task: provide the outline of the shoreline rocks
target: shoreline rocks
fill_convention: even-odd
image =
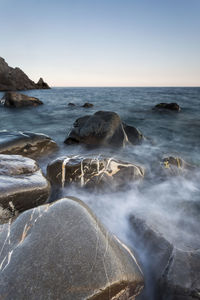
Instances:
[[[45,155],[54,151],[58,148],[57,144],[49,137],[47,135],[34,133],[30,132],[16,132],[4,131],[0,131],[0,154],[17,154],[31,157],[33,158]]]
[[[92,115],[87,115],[76,120],[73,128],[64,142],[64,143],[69,144],[77,144],[81,143],[90,146],[100,146],[121,147],[127,144],[139,144],[143,140],[143,136],[141,132],[137,129],[129,125],[126,133],[126,125],[121,120],[118,114],[108,111],[99,111]]]
[[[27,211],[23,213],[11,224],[5,224],[1,230],[0,243],[0,249],[2,249],[0,256],[0,296],[7,300],[36,299],[40,300],[47,299],[71,300],[94,299],[98,300],[102,299],[134,299],[140,292],[144,285],[142,273],[132,252],[114,236],[110,234],[82,201],[74,198],[65,198],[51,204],[47,204]]]
[[[37,98],[28,96],[20,93],[12,92],[6,92],[2,99],[3,101],[4,99],[4,106],[7,107],[12,108],[16,108],[30,106],[36,106],[41,105],[44,103]]]
[[[28,78],[30,77],[28,77],[20,68],[13,68],[8,65],[2,57],[0,57],[0,91],[11,91],[22,90],[41,89],[45,89],[50,88],[40,77],[40,80],[36,83]]]
[[[58,158],[49,164],[47,168],[47,176],[51,183],[54,185],[62,187],[72,184],[75,184],[80,187],[92,188],[94,189],[105,188],[113,190],[119,189],[144,178],[144,174],[145,172],[143,168],[137,165],[113,159],[114,158],[96,157],[86,157],[76,156],[68,157],[64,157]]]
[[[0,205],[3,209],[7,209],[13,212],[18,211],[20,212],[37,206],[42,204],[48,199],[50,192],[50,186],[37,164],[34,160],[18,155],[4,155],[0,154]]]

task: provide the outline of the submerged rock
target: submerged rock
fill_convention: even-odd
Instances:
[[[170,223],[166,224],[165,220],[146,215],[138,214],[133,213],[130,218],[130,221],[136,237],[134,241],[140,244],[140,248],[145,258],[146,270],[144,270],[145,275],[150,274],[148,279],[145,279],[151,281],[151,294],[153,291],[153,299],[160,300],[180,300],[184,299],[191,300],[199,299],[200,283],[200,244],[199,233],[191,227],[190,229],[191,224],[182,228],[182,233],[179,228],[170,228]],[[146,294],[142,299],[146,299],[150,293],[147,289]],[[182,222],[182,226],[184,226],[184,222]]]
[[[90,108],[94,106],[93,104],[87,102],[83,104],[85,105],[81,106],[85,108]]]
[[[121,120],[118,114],[113,112],[105,111],[99,111],[92,115],[88,115],[80,118],[75,121],[74,127],[70,133],[65,141],[66,144],[74,144],[81,143],[92,146],[106,146],[119,147],[124,146],[127,144],[137,144],[141,142],[144,136],[136,128],[129,126],[126,133],[126,126]]]
[[[176,103],[160,103],[156,105],[154,105],[156,106],[152,109],[160,111],[163,110],[161,111],[169,110],[179,112],[181,110],[180,106]]]
[[[72,300],[93,299],[97,300],[110,299],[134,299],[140,292],[143,286],[143,277],[140,269],[132,252],[114,236],[110,234],[96,218],[91,211],[84,203],[79,200],[65,198],[51,204],[44,205],[30,210],[23,213],[11,224],[5,224],[1,231],[0,242],[0,249],[2,249],[0,256],[0,296],[7,300],[36,299],[40,300],[47,299]]]
[[[0,154],[18,154],[26,156],[35,157],[45,155],[57,149],[57,146],[55,142],[49,137],[45,135],[29,132],[18,132],[0,131]]]
[[[4,155],[0,154],[0,206],[4,209],[8,209],[13,212],[18,211],[23,211],[35,207],[44,203],[48,199],[50,192],[50,186],[48,182],[42,173],[40,169],[34,160],[17,155]]]
[[[72,102],[68,103],[68,106],[74,107],[77,106],[73,103]]]
[[[45,84],[41,84],[41,78],[37,84],[33,81],[29,79],[27,75],[19,68],[13,68],[8,66],[8,65],[2,57],[0,57],[0,91],[12,91],[21,90],[40,89],[47,88]]]
[[[78,156],[72,157],[62,157],[55,160],[47,166],[47,175],[49,179],[52,184],[64,187],[64,186],[75,183],[79,186],[83,187],[100,188],[105,187],[110,189],[114,189],[122,187],[130,183],[140,179],[143,179],[144,175],[144,169],[137,165],[117,160],[110,158],[100,157],[86,158]]]
[[[6,93],[3,98],[4,101],[5,99],[4,106],[6,107],[15,108],[27,106],[37,106],[42,104],[44,103],[37,98],[33,97],[32,97],[22,94],[14,92],[6,92]]]

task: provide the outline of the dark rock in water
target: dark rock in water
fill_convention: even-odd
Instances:
[[[135,182],[136,180],[143,179],[144,175],[144,170],[142,167],[129,163],[116,160],[112,158],[95,157],[91,158],[85,158],[78,156],[73,157],[62,157],[57,159],[48,165],[47,170],[47,175],[49,179],[52,184],[64,187],[66,185],[75,183],[82,187],[99,188],[105,187],[110,189],[114,189],[122,187],[126,185],[131,182]]]
[[[50,191],[50,186],[48,182],[42,174],[40,169],[34,160],[17,155],[4,155],[0,154],[0,206],[4,209],[8,209],[12,211],[23,211],[35,207],[44,203],[48,199]]]
[[[92,146],[106,146],[119,147],[124,146],[127,144],[136,144],[142,141],[143,136],[135,127],[128,126],[128,136],[125,129],[127,125],[123,124],[118,114],[113,112],[105,111],[99,111],[92,115],[87,115],[76,120],[74,124],[74,127],[70,133],[65,141],[66,144],[72,144],[81,143]]]
[[[4,59],[0,57],[0,91],[10,91],[23,90],[36,89],[47,88],[43,86],[41,86],[41,82],[40,80],[40,85],[36,84],[34,81],[30,80],[26,74],[19,68],[13,68],[8,66]]]
[[[152,109],[156,110],[160,110],[158,111],[163,110],[169,110],[179,112],[181,110],[180,106],[176,103],[161,103],[159,104],[158,104]]]
[[[2,299],[7,300],[13,299],[18,300],[25,299],[36,300],[53,299],[66,300],[72,300],[93,299],[97,300],[112,299],[134,299],[140,292],[143,286],[143,277],[139,267],[131,251],[116,238],[108,232],[96,218],[91,211],[84,203],[79,200],[65,198],[51,204],[44,205],[30,210],[23,213],[11,224],[6,224],[1,228],[0,245],[0,249],[2,249],[0,256],[0,295]]]
[[[160,300],[180,300],[184,299],[191,300],[199,299],[200,283],[200,246],[199,233],[192,232],[192,227],[191,230],[191,234],[188,236],[189,229],[189,225],[185,231],[183,227],[182,234],[179,235],[178,229],[174,228],[174,232],[171,231],[170,224],[166,225],[164,220],[159,220],[152,216],[148,218],[140,214],[131,214],[130,221],[137,238],[133,240],[140,244],[140,246],[148,261],[144,273],[150,272],[151,288],[151,293],[154,288],[153,299]],[[185,242],[183,234],[187,235],[186,241]],[[145,297],[141,299],[146,299]]]
[[[93,104],[86,102],[82,107],[86,108],[90,108],[94,106]]]
[[[75,107],[76,105],[75,104],[70,102],[69,104],[68,102],[68,106],[72,106]]]
[[[165,175],[176,175],[174,176],[181,175],[187,175],[189,171],[193,171],[196,169],[195,166],[191,165],[183,160],[182,158],[178,157],[168,156],[170,157],[164,157],[161,163],[162,169],[164,171]]]
[[[50,89],[49,85],[45,82],[44,82],[43,78],[40,78],[36,85],[38,85],[36,86],[40,89]]]
[[[38,99],[34,97],[32,97],[22,94],[14,92],[6,92],[3,98],[4,101],[5,99],[4,106],[6,107],[15,108],[27,106],[37,106],[43,104],[43,102]]]
[[[0,131],[0,154],[19,154],[25,156],[33,157],[37,157],[48,154],[57,149],[57,144],[47,136],[46,135],[28,132],[18,132]]]

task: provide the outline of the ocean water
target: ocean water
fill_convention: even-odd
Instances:
[[[122,191],[93,193],[73,188],[64,188],[63,196],[72,195],[78,197],[87,203],[107,227],[111,231],[136,251],[139,260],[144,270],[147,265],[148,258],[142,249],[134,238],[134,230],[130,225],[129,218],[130,214],[139,214],[159,229],[162,234],[177,247],[184,250],[200,249],[200,235],[199,231],[200,221],[199,215],[200,211],[200,173],[198,169],[200,165],[200,88],[53,88],[49,90],[31,90],[24,93],[38,98],[43,101],[44,105],[33,108],[12,109],[0,107],[0,130],[29,131],[47,134],[57,142],[60,148],[55,155],[41,160],[40,164],[44,172],[49,161],[57,156],[78,154],[82,155],[89,154],[88,150],[81,146],[68,146],[63,143],[75,120],[80,117],[101,110],[113,111],[119,114],[124,123],[137,127],[147,139],[142,145],[134,146],[128,146],[122,149],[110,149],[90,150],[92,154],[103,154],[142,165],[150,179],[140,184],[131,186]],[[158,174],[153,173],[152,166],[158,164],[163,157],[169,155],[177,156],[198,167],[189,178],[180,176],[168,178],[164,181],[159,181]],[[159,102],[177,102],[181,108],[180,112],[157,113],[151,108]],[[93,108],[86,109],[81,107],[86,101],[95,104]],[[75,103],[75,107],[68,106],[69,101]],[[151,299],[149,291],[148,298]],[[148,281],[146,286],[148,290]]]

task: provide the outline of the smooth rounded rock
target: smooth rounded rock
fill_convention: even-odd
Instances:
[[[14,108],[24,107],[29,106],[36,106],[41,105],[44,103],[37,98],[28,96],[24,94],[13,92],[6,92],[4,96],[3,95],[4,105],[5,107]]]
[[[107,187],[105,188],[114,189],[123,187],[128,184],[144,178],[144,171],[143,167],[133,164],[126,162],[119,161],[112,158],[100,157],[101,156],[93,157],[89,157],[74,156],[70,157],[62,157],[58,158],[48,165],[47,170],[47,176],[51,183],[63,187],[70,184],[76,184],[81,187],[100,188]]]
[[[55,142],[49,137],[47,135],[34,133],[30,132],[18,132],[0,131],[0,154],[17,154],[25,156],[36,157],[45,155],[57,149],[57,146]]]
[[[159,111],[172,111],[179,112],[181,110],[180,106],[176,103],[160,103],[156,105],[155,105],[153,109]]]
[[[17,155],[4,155],[0,154],[0,206],[4,209],[8,209],[15,214],[15,211],[23,211],[42,204],[48,199],[50,192],[50,186],[48,182],[42,173],[36,162],[32,159]]]
[[[114,236],[110,234],[96,218],[88,207],[79,200],[66,198],[56,202],[35,208],[25,212],[18,217],[12,224],[5,224],[1,230],[0,241],[0,249],[2,249],[0,256],[0,297],[5,300],[11,300],[32,299],[42,300],[46,299],[53,300],[57,299],[62,300],[77,300],[88,299],[92,300],[127,299],[134,299],[140,292],[144,284],[141,271],[132,252]]]
[[[70,133],[65,141],[66,144],[75,144],[80,143],[85,144],[89,146],[102,146],[121,147],[127,144],[137,144],[141,142],[144,136],[135,128],[131,132],[130,128],[126,133],[126,126],[121,120],[118,114],[114,112],[106,111],[99,111],[92,115],[87,115],[76,120],[73,126],[74,126]]]

